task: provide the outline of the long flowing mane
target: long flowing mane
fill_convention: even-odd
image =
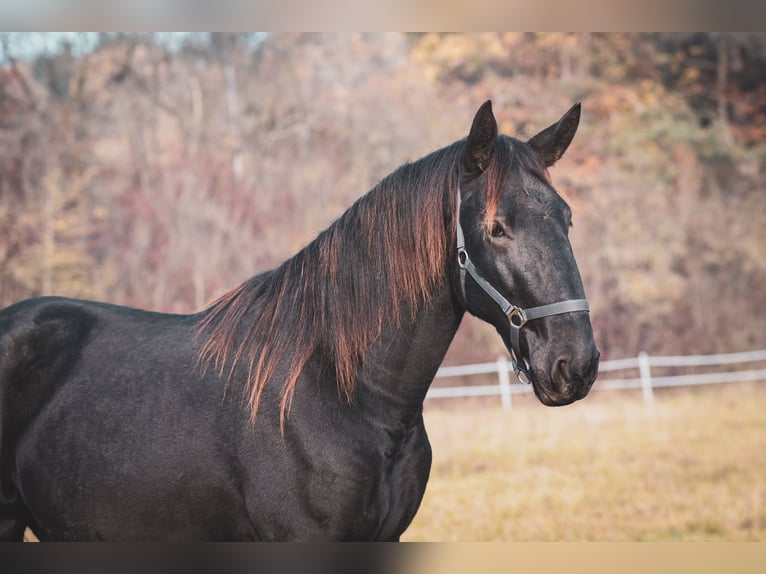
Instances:
[[[211,305],[198,327],[201,362],[213,365],[228,382],[238,365],[247,364],[247,397],[252,421],[256,414],[263,389],[282,361],[289,361],[288,374],[283,384],[280,417],[281,425],[291,403],[297,381],[308,360],[318,353],[324,364],[334,370],[339,391],[351,402],[355,388],[357,370],[371,344],[378,338],[385,322],[392,320],[399,324],[416,313],[446,273],[446,255],[453,240],[455,200],[448,191],[454,189],[458,171],[457,166],[464,142],[460,141],[412,163],[405,164],[385,178],[305,248],[273,270],[252,278],[225,294]]]

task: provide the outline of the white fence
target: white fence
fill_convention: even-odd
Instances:
[[[637,357],[600,362],[599,377],[593,388],[598,390],[619,389],[641,389],[644,401],[648,403],[654,400],[653,388],[734,382],[766,380],[766,368],[657,376],[652,375],[652,367],[683,368],[731,365],[745,365],[758,362],[766,362],[766,350],[736,353],[692,356],[650,356],[642,351]],[[512,371],[510,361],[502,357],[495,362],[458,366],[441,367],[436,374],[436,378],[455,377],[486,374],[496,374],[498,384],[488,385],[456,386],[444,387],[432,385],[425,398],[444,398],[500,395],[503,408],[511,409],[511,395],[532,392],[531,385],[524,385],[517,382],[511,383]],[[638,377],[603,380],[603,373],[636,370]]]

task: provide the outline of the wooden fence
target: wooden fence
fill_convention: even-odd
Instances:
[[[683,356],[651,356],[643,351],[635,357],[600,362],[599,377],[593,388],[600,390],[641,389],[644,402],[651,403],[654,399],[654,389],[662,387],[697,385],[733,382],[766,380],[766,368],[743,368],[754,363],[766,362],[766,349],[738,353],[707,355]],[[435,381],[427,393],[426,399],[500,395],[503,408],[511,409],[513,395],[532,392],[531,386],[518,383],[512,372],[510,361],[501,356],[497,361],[468,365],[443,367],[438,370]],[[492,385],[440,386],[437,380],[449,377],[460,377],[495,374],[498,383]],[[722,366],[735,366],[740,368],[731,370],[697,373],[674,374],[658,376],[652,374],[652,368],[688,369]],[[603,378],[605,373],[621,372],[630,374],[632,370],[637,376],[622,378]]]

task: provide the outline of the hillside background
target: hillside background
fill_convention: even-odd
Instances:
[[[530,136],[555,121],[575,100],[583,103],[582,125],[568,153],[551,171],[555,184],[575,210],[572,240],[591,304],[597,340],[605,359],[632,356],[642,349],[655,354],[693,354],[766,348],[766,36],[762,34],[633,34],[490,33],[484,34],[218,34],[189,36],[172,45],[154,34],[109,34],[69,39],[28,56],[23,35],[0,34],[0,307],[36,295],[61,294],[172,312],[193,312],[254,273],[270,268],[301,248],[392,169],[466,135],[476,108],[489,97],[504,134]],[[493,329],[468,318],[447,358],[448,364],[492,360],[504,351]]]

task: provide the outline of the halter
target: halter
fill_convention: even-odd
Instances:
[[[524,309],[512,304],[481,276],[468,255],[465,246],[465,239],[460,220],[461,195],[458,183],[456,217],[457,255],[460,272],[460,280],[463,297],[467,304],[465,285],[465,275],[467,271],[475,281],[499,306],[508,319],[510,328],[511,350],[511,365],[518,379],[525,384],[529,384],[530,380],[529,375],[530,364],[520,351],[520,331],[529,321],[550,316],[582,311],[589,312],[589,306],[586,299],[575,299]]]

